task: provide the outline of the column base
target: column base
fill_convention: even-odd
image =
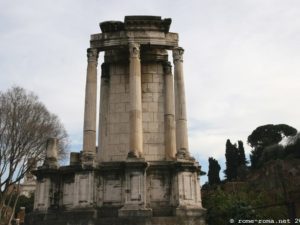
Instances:
[[[95,165],[95,154],[91,153],[86,153],[84,151],[81,157],[81,161],[83,166],[86,167],[94,167]]]
[[[191,157],[189,153],[186,149],[179,149],[177,153],[176,154],[176,158],[179,159],[190,160],[194,161],[196,159],[192,157]]]
[[[127,156],[127,158],[131,158],[135,159],[140,158],[140,156],[134,152],[132,151],[130,151]]]

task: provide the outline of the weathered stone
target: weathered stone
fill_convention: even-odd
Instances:
[[[75,165],[80,165],[81,161],[80,160],[81,155],[80,157],[80,153],[76,152],[71,152],[70,155],[70,165],[74,166]]]
[[[183,71],[183,55],[184,51],[183,48],[179,47],[173,50],[174,71],[175,87],[175,107],[176,113],[175,111],[176,121],[176,137],[177,157],[179,158],[189,159],[189,153],[188,139],[187,122],[186,108],[185,93],[184,78]]]
[[[84,125],[83,153],[71,153],[70,165],[59,167],[57,163],[57,154],[52,150],[48,150],[45,166],[35,171],[37,178],[37,187],[35,198],[34,211],[28,219],[27,224],[34,225],[139,225],[205,225],[204,217],[205,209],[202,208],[199,177],[200,167],[189,154],[186,120],[186,113],[182,59],[183,50],[178,47],[178,34],[168,32],[171,20],[150,16],[130,16],[125,18],[125,22],[110,21],[99,24],[103,33],[91,35],[91,47],[88,51],[88,63]],[[98,147],[96,147],[96,127],[97,59],[99,51],[104,51],[104,62],[101,67],[100,97]],[[174,66],[174,79],[171,70],[167,50],[173,50]]]
[[[130,61],[129,77],[130,95],[130,112],[129,110],[130,125],[129,150],[128,157],[132,157],[137,158],[142,156],[143,152],[142,147],[143,143],[142,116],[142,102],[141,79],[141,75],[140,52],[140,48],[139,44],[132,42],[129,43]]]
[[[174,84],[171,69],[172,68],[170,63],[166,62],[164,65],[165,87],[165,104],[164,109],[165,136],[165,143],[166,157],[169,159],[174,159],[176,155],[176,136],[175,113],[174,92]]]
[[[50,138],[47,140],[46,151],[46,157],[44,163],[43,168],[58,168],[58,157],[57,159],[58,151],[58,140],[55,138]]]
[[[93,165],[94,161],[96,138],[96,116],[97,94],[97,70],[98,50],[94,48],[87,49],[88,62],[86,82],[85,104],[84,119],[84,124],[83,147],[83,163],[88,166]]]

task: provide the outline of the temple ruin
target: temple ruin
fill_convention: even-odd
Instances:
[[[183,62],[184,49],[178,46],[178,34],[170,32],[171,19],[163,19],[157,16],[126,16],[124,21],[109,21],[100,23],[101,33],[91,35],[90,46],[87,51],[87,73],[86,80],[83,143],[82,153],[72,152],[69,166],[59,166],[57,159],[57,140],[51,139],[48,144],[46,162],[34,172],[37,178],[37,188],[35,196],[34,211],[28,219],[28,224],[33,225],[195,225],[204,225],[205,209],[202,208],[199,176],[200,168],[198,163],[189,153]],[[101,68],[101,76],[97,76],[98,57],[102,55],[104,59]],[[97,86],[100,87],[100,106],[97,111]],[[172,53],[173,65],[168,61]],[[99,124],[95,121],[99,115]]]

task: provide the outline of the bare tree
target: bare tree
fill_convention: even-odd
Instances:
[[[56,115],[50,113],[44,105],[39,100],[37,96],[30,92],[25,91],[23,88],[18,87],[14,87],[3,93],[0,91],[0,222],[4,212],[5,212],[6,204],[11,198],[12,193],[12,188],[17,186],[26,173],[30,170],[33,165],[28,165],[28,159],[33,159],[37,162],[41,161],[45,156],[45,149],[46,142],[49,137],[56,137],[59,141],[59,154],[62,159],[65,156],[68,143],[68,136],[64,127]]]

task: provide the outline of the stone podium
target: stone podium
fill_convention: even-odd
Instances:
[[[165,225],[205,225],[205,211],[202,207],[199,179],[200,166],[189,153],[183,65],[183,48],[178,46],[178,34],[169,32],[171,19],[163,19],[157,16],[126,16],[124,22],[110,21],[100,23],[101,33],[91,35],[90,47],[87,51],[87,59],[88,63],[86,80],[83,141],[82,153],[71,153],[70,166],[57,166],[53,145],[47,152],[48,157],[44,166],[35,171],[38,186],[35,197],[34,211],[28,219],[28,224],[33,225]],[[103,53],[104,58],[101,68],[101,76],[97,75],[98,58]],[[100,87],[100,107],[97,111],[97,87]],[[169,53],[172,54],[174,70],[169,60]],[[98,115],[100,124],[95,123]],[[95,145],[98,136],[98,146]]]

